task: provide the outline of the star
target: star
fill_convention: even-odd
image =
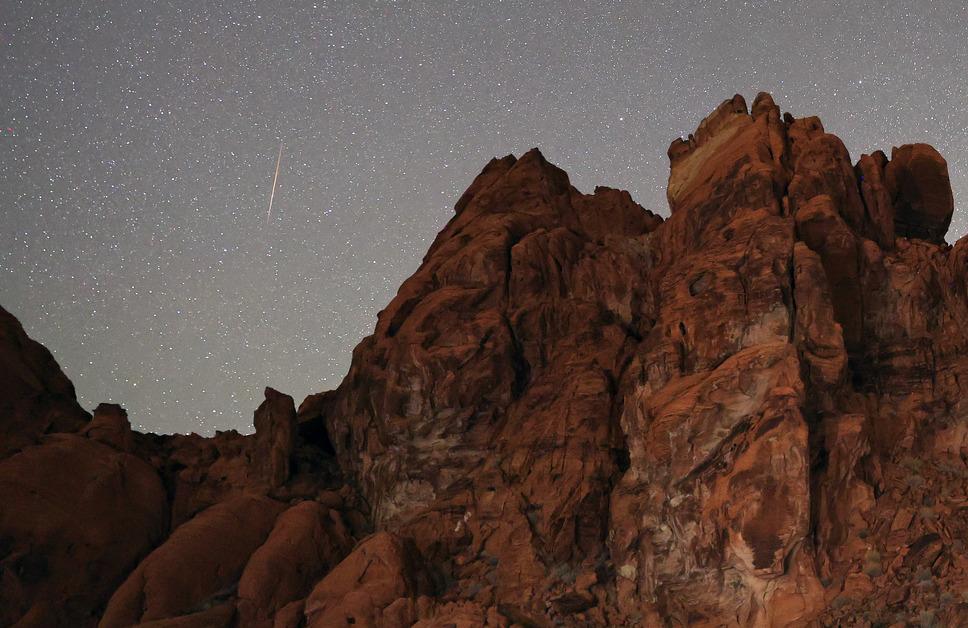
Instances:
[[[968,233],[968,101],[964,98],[966,4],[950,1],[881,7],[773,2],[671,4],[622,2],[274,3],[265,0],[196,7],[187,15],[171,4],[105,0],[97,3],[9,2],[0,18],[0,213],[0,298],[33,337],[51,349],[88,409],[103,401],[124,404],[135,427],[162,432],[252,431],[251,420],[266,384],[297,398],[335,387],[347,372],[353,347],[374,328],[377,313],[416,268],[435,235],[453,215],[453,204],[489,159],[537,146],[585,192],[600,184],[628,190],[645,207],[666,215],[667,146],[727,97],[770,91],[779,105],[796,116],[816,115],[844,141],[853,157],[910,142],[930,142],[947,158],[957,206],[948,241]],[[285,205],[276,197],[270,230],[266,228],[268,171],[281,136],[285,139]]]

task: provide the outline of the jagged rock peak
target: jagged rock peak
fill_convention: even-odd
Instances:
[[[455,208],[455,212],[459,214],[482,189],[485,189],[506,173],[516,163],[517,159],[514,155],[508,155],[502,158],[493,158],[484,168],[456,203]]]
[[[737,94],[732,98],[724,101],[711,113],[702,120],[694,133],[689,135],[687,139],[678,138],[672,142],[668,151],[668,155],[673,162],[706,143],[725,128],[731,126],[742,116],[748,116],[748,111],[746,101],[741,95]]]
[[[912,145],[851,160],[844,145],[814,117],[782,116],[769,94],[759,94],[749,111],[741,96],[727,100],[670,151],[670,217],[665,221],[636,204],[627,192],[601,187],[583,195],[538,151],[492,160],[470,186],[421,264],[378,318],[375,331],[355,348],[349,372],[338,389],[309,396],[296,413],[292,398],[269,388],[254,417],[255,435],[219,432],[213,437],[132,433],[122,407],[103,403],[89,422],[50,356],[0,310],[0,439],[0,480],[0,625],[285,627],[372,626],[711,626],[968,625],[965,500],[968,486],[968,237],[949,247],[941,242],[951,211],[945,163],[930,146]]]
[[[127,413],[119,404],[100,403],[95,410],[92,419],[79,433],[83,435],[109,445],[121,451],[130,452],[134,445],[134,438]]]
[[[751,112],[752,117],[756,119],[763,115],[768,115],[772,114],[779,117],[779,108],[775,103],[771,95],[766,92],[761,92],[755,97]]]
[[[281,487],[290,476],[290,468],[293,454],[297,444],[298,424],[294,401],[291,396],[279,392],[267,386],[264,392],[265,400],[255,412],[254,421],[257,448],[256,455],[263,466],[265,477],[273,488]]]
[[[890,161],[881,150],[870,156],[863,155],[854,166],[841,139],[826,132],[821,121],[814,116],[797,119],[787,113],[780,120],[779,109],[770,94],[761,91],[754,101],[751,112],[747,112],[745,100],[739,95],[724,101],[702,121],[693,135],[673,141],[668,152],[671,165],[667,194],[671,210],[675,212],[690,193],[709,198],[713,192],[705,184],[718,178],[717,169],[737,162],[727,152],[741,153],[750,165],[762,162],[762,167],[770,169],[774,187],[791,189],[778,192],[777,197],[806,200],[813,195],[808,188],[825,189],[831,176],[837,176],[837,184],[829,190],[838,212],[852,230],[888,250],[893,249],[895,236],[943,243],[954,209],[953,197],[946,162],[934,148],[926,144],[911,144],[893,148]],[[799,181],[794,181],[798,171],[801,175]],[[789,207],[795,213],[795,204]]]

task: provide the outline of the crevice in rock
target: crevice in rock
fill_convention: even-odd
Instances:
[[[780,290],[785,303],[788,309],[789,315],[788,340],[796,346],[797,311],[796,292],[796,262],[794,250],[795,250],[796,241],[794,235],[794,240],[788,260],[788,282],[784,290]],[[802,363],[802,355],[798,346],[798,352],[801,356],[801,365]]]
[[[299,434],[305,443],[319,449],[324,453],[331,456],[336,456],[335,447],[329,434],[325,421],[325,417],[322,415],[299,424]]]
[[[753,423],[753,417],[748,417],[736,423],[725,436],[722,437],[714,448],[706,455],[704,459],[697,464],[679,480],[674,483],[674,487],[682,487],[699,477],[703,472],[717,464],[721,464],[723,459],[721,453],[733,446],[742,435],[748,432]]]
[[[809,536],[816,548],[819,544],[818,536],[819,528],[821,500],[821,487],[828,464],[829,454],[824,439],[822,428],[823,414],[808,407],[802,409],[803,417],[808,429],[808,474],[809,496]]]
[[[525,357],[523,346],[518,338],[513,326],[507,314],[503,314],[502,319],[506,326],[511,340],[511,367],[514,374],[511,393],[512,397],[512,401],[519,399],[523,394],[529,384],[531,377],[531,366]]]
[[[405,301],[397,310],[394,314],[388,326],[387,333],[388,337],[394,337],[401,327],[406,319],[420,302],[421,298],[425,295],[421,294]]]

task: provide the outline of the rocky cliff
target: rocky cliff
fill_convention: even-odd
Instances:
[[[637,205],[626,192],[604,188],[583,195],[536,150],[491,161],[472,183],[418,269],[379,317],[374,333],[355,349],[349,374],[337,390],[308,397],[296,411],[292,398],[270,389],[254,417],[255,435],[162,436],[132,432],[123,408],[101,404],[91,417],[76,404],[72,386],[45,349],[28,339],[11,315],[0,316],[0,625],[131,626],[723,626],[968,625],[968,237],[951,246],[943,240],[954,210],[946,163],[932,147],[917,143],[851,160],[843,144],[814,118],[793,119],[761,93],[750,108],[739,95],[721,104],[690,137],[670,146],[669,218],[664,220]]]

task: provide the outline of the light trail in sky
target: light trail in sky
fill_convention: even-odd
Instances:
[[[268,225],[270,221],[273,201],[280,168],[283,145],[281,142],[280,144],[272,187],[270,195],[266,224]]]

